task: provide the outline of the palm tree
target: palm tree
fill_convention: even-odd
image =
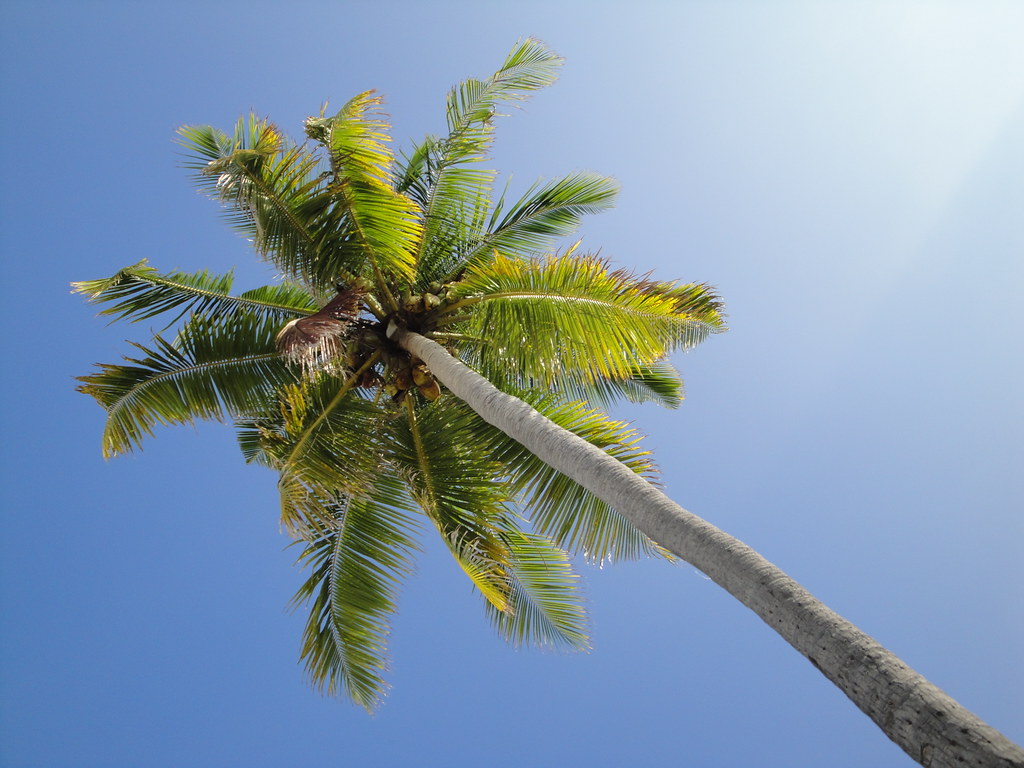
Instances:
[[[158,333],[136,356],[81,377],[81,388],[108,411],[102,449],[107,457],[135,450],[157,425],[232,419],[245,458],[278,471],[282,523],[302,547],[299,560],[310,568],[294,602],[311,606],[301,652],[313,684],[328,692],[343,691],[370,710],[385,692],[386,641],[398,585],[411,566],[418,520],[428,519],[480,594],[493,625],[512,642],[586,648],[586,618],[568,553],[599,562],[640,556],[679,557],[695,565],[763,618],[839,687],[914,758],[926,765],[1023,765],[1024,753],[820,602],[753,550],[679,507],[652,485],[655,469],[635,432],[602,412],[620,398],[675,406],[682,400],[682,383],[666,357],[725,329],[721,303],[708,285],[661,282],[611,269],[605,261],[572,248],[552,253],[553,241],[574,231],[581,216],[609,207],[618,189],[610,179],[582,172],[535,185],[514,202],[491,197],[496,174],[479,166],[491,149],[496,111],[553,82],[562,60],[536,40],[521,41],[491,78],[465,81],[448,95],[446,137],[428,136],[398,161],[387,149],[387,127],[372,91],[356,96],[336,113],[306,120],[307,143],[291,143],[274,125],[253,115],[239,121],[231,134],[200,125],[179,130],[196,183],[224,206],[229,220],[283,276],[279,284],[231,295],[231,275],[160,273],[141,262],[105,279],[73,284],[113,318],[138,321],[171,312],[174,334]]]

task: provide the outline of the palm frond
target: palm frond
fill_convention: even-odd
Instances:
[[[463,261],[468,244],[478,239],[485,226],[495,171],[478,167],[486,157],[486,150],[493,128],[489,116],[484,123],[457,126],[445,141],[429,136],[415,148],[401,168],[398,188],[407,192],[418,208],[423,227],[423,234],[416,257],[417,285],[424,285],[435,280],[442,280]]]
[[[391,277],[411,278],[421,234],[416,205],[412,200],[394,189],[393,170],[394,158],[387,145],[390,140],[387,123],[380,110],[381,98],[368,91],[353,97],[333,118],[309,118],[306,122],[307,134],[328,148],[333,178],[329,191],[337,202],[350,249],[362,249],[364,258]],[[328,272],[331,254],[325,254]]]
[[[488,122],[500,105],[522,102],[533,92],[549,86],[555,81],[564,60],[536,38],[525,38],[515,45],[495,74],[485,80],[468,79],[450,91],[447,102],[447,118],[450,138],[460,136],[468,127]]]
[[[480,418],[460,402],[448,397],[417,409],[407,397],[406,404],[407,419],[394,425],[392,461],[409,484],[410,493],[437,528],[454,558],[485,599],[488,614],[502,635],[515,642],[573,649],[587,648],[586,617],[576,579],[564,552],[543,536],[524,533],[506,504],[511,488],[502,480],[503,468],[486,453],[489,435],[474,428]]]
[[[550,247],[556,238],[567,236],[574,232],[583,216],[600,212],[611,207],[620,187],[613,179],[588,172],[576,172],[551,182],[534,184],[506,213],[500,201],[493,210],[487,232],[466,254],[465,263],[471,265],[481,260],[488,260],[496,253],[519,254],[543,251]]]
[[[643,280],[638,286],[641,290],[653,296],[662,297],[674,302],[673,311],[676,315],[707,326],[711,333],[720,333],[728,330],[726,323],[726,315],[724,311],[724,304],[714,288],[706,283],[689,283],[681,284],[672,282]]]
[[[565,552],[544,537],[513,529],[504,531],[503,536],[509,552],[506,569],[510,586],[507,610],[498,610],[491,604],[487,604],[487,611],[493,623],[503,637],[517,645],[535,645],[575,651],[588,649],[587,615],[579,586],[579,577],[573,570]]]
[[[435,136],[427,134],[423,140],[413,145],[409,152],[402,151],[396,159],[394,185],[396,191],[407,196],[417,204],[422,211],[427,207],[433,181],[433,162],[440,149],[440,140]]]
[[[167,324],[172,324],[189,311],[223,319],[240,312],[267,316],[277,322],[315,312],[317,307],[312,297],[300,287],[286,283],[254,289],[235,296],[230,295],[233,279],[233,273],[214,275],[207,271],[188,273],[177,271],[161,274],[142,260],[136,264],[122,269],[108,279],[72,282],[73,292],[85,295],[91,303],[107,305],[99,313],[117,320],[142,321],[173,310],[179,314]]]
[[[401,582],[411,571],[415,524],[402,506],[393,504],[402,497],[401,485],[392,478],[381,477],[372,491],[360,497],[332,495],[320,501],[330,512],[331,524],[320,536],[306,543],[298,562],[312,571],[293,598],[293,606],[309,604],[310,612],[303,636],[301,659],[314,686],[324,693],[335,694],[342,690],[368,711],[373,711],[386,693],[387,685],[383,677],[388,665],[387,640]]]
[[[623,515],[591,492],[537,458],[513,441],[504,438],[496,451],[508,469],[512,486],[523,501],[523,505],[535,529],[569,551],[581,553],[588,561],[600,564],[606,561],[628,560],[666,554]],[[550,420],[598,447],[650,481],[656,481],[657,471],[649,452],[640,445],[641,435],[627,424],[612,419],[579,403],[560,403],[553,397],[531,403]]]
[[[428,204],[423,215],[425,228],[423,242],[417,261],[416,285],[424,286],[434,281],[444,281],[461,268],[466,261],[472,244],[478,241],[485,231],[492,186],[497,174],[493,171],[472,166],[451,164],[439,166],[432,182]]]
[[[468,256],[467,248],[479,240],[485,226],[495,172],[476,165],[488,157],[494,134],[494,118],[502,105],[522,102],[533,92],[553,83],[563,60],[539,41],[529,38],[517,43],[496,73],[484,80],[468,79],[452,89],[447,98],[448,136],[442,139],[430,137],[416,147],[404,164],[399,177],[399,189],[408,191],[419,206],[424,226],[424,234],[417,258],[417,279],[422,284],[444,279],[462,265]]]
[[[527,373],[511,367],[491,370],[489,376],[490,383],[506,391],[522,391],[538,387],[572,401],[586,402],[605,410],[623,400],[633,403],[653,403],[669,408],[677,408],[684,401],[684,386],[681,376],[672,364],[666,361],[658,361],[648,364],[633,364],[625,377],[594,377],[592,371],[568,370],[554,381],[546,384],[538,381]],[[458,346],[463,361],[475,366],[476,351],[488,342],[485,338],[464,333],[435,331],[428,335],[453,350]]]
[[[475,265],[457,286],[458,300],[445,311],[463,318],[457,327],[469,337],[456,345],[460,355],[488,377],[500,377],[511,368],[541,387],[552,388],[561,377],[580,377],[585,381],[630,379],[638,365],[651,365],[676,350],[688,348],[726,327],[717,298],[707,286],[680,286],[646,281],[621,271],[611,271],[605,262],[592,256],[565,254],[534,260],[496,256],[492,261]]]
[[[239,421],[238,441],[247,460],[278,470],[282,525],[293,535],[301,536],[303,530],[324,524],[315,515],[320,509],[315,503],[316,489],[324,487],[351,495],[357,495],[374,484],[383,469],[384,457],[379,436],[386,413],[377,403],[359,395],[355,388],[360,374],[350,373],[344,377],[323,373],[313,379],[307,378],[279,389],[273,401],[260,414]]]
[[[183,165],[193,171],[192,178],[200,190],[222,203],[228,223],[250,239],[257,252],[276,266],[291,280],[311,286],[317,293],[327,293],[338,278],[349,280],[361,270],[365,254],[355,251],[347,244],[348,230],[341,225],[340,214],[329,188],[329,169],[321,159],[301,146],[294,145],[273,125],[253,114],[238,121],[231,136],[210,126],[185,126],[179,129],[180,143],[189,152]]]
[[[101,364],[98,371],[77,379],[82,383],[77,389],[94,397],[108,412],[102,440],[103,454],[107,457],[135,450],[157,425],[187,424],[199,419],[223,420],[264,410],[279,388],[296,380],[295,374],[276,353],[273,340],[278,324],[256,316],[240,314],[221,321],[198,317],[189,322],[172,342],[155,335],[152,347],[135,344],[145,357],[124,359],[128,364]]]
[[[359,319],[360,303],[364,296],[361,290],[343,289],[321,309],[314,314],[291,320],[277,334],[278,351],[291,362],[304,366],[308,373],[324,367],[335,367],[351,331]]]
[[[663,360],[649,364],[636,364],[625,378],[597,378],[592,380],[579,376],[564,376],[557,381],[554,389],[571,400],[584,401],[605,409],[624,399],[633,403],[653,402],[668,408],[677,408],[684,400],[684,386],[679,374],[671,364]],[[528,382],[509,379],[513,387],[522,388],[528,386]]]
[[[412,397],[406,397],[405,418],[396,420],[389,426],[389,458],[409,485],[410,494],[438,530],[454,558],[488,602],[498,610],[508,610],[510,586],[507,579],[508,551],[499,534],[497,522],[509,514],[499,465],[485,454],[475,450],[470,436],[462,430],[469,417],[452,398],[443,398],[425,407],[416,408]]]

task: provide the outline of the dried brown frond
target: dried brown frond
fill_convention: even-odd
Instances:
[[[308,370],[314,370],[339,358],[343,352],[345,338],[358,317],[361,291],[343,288],[331,301],[315,314],[291,321],[278,333],[276,341],[279,354]]]

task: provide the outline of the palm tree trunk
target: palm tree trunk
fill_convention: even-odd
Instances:
[[[914,760],[925,766],[1024,767],[1024,750],[966,709],[844,618],[832,611],[791,578],[751,548],[676,504],[652,485],[600,449],[549,421],[526,403],[495,388],[490,382],[458,361],[436,342],[392,324],[387,334],[403,348],[425,362],[435,377],[486,420],[528,448],[531,452],[614,507],[653,540],[700,570],[758,615],[838,687]]]

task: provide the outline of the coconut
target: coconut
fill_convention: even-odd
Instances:
[[[394,381],[396,387],[400,390],[409,390],[413,385],[413,380],[412,375],[409,370],[403,369],[396,373]]]
[[[412,372],[412,377],[415,384],[422,387],[427,382],[434,379],[423,362],[413,367]]]
[[[428,380],[418,386],[420,393],[429,401],[435,401],[441,394],[441,390],[438,382],[431,377]]]

